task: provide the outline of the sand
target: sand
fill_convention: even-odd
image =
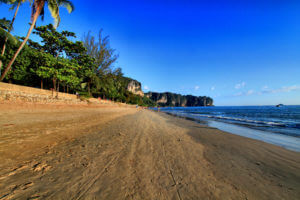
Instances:
[[[195,122],[147,110],[126,107],[108,106],[25,105],[5,104],[1,103],[0,108],[0,199],[289,199],[300,199],[300,153],[294,152],[266,143],[223,132],[214,128],[206,127]]]

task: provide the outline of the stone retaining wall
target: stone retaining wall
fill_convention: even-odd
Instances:
[[[91,98],[87,100],[82,100],[78,99],[76,95],[58,92],[36,88],[29,87],[12,84],[11,84],[0,82],[0,102],[6,101],[15,102],[26,102],[37,103],[54,104],[58,103],[75,104],[114,104],[114,103],[110,101],[106,101],[93,98]]]

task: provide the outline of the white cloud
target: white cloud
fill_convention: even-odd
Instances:
[[[195,90],[199,90],[200,87],[199,86],[195,86],[194,90],[195,88]]]
[[[267,90],[269,87],[266,85],[262,87],[262,90]]]
[[[253,90],[249,90],[246,92],[239,92],[233,95],[234,96],[249,96],[257,93]]]
[[[277,93],[288,92],[300,90],[300,86],[296,85],[292,85],[294,86],[283,87],[276,89],[263,88],[261,93]]]
[[[209,89],[212,91],[216,90],[215,89],[215,86],[213,86]]]
[[[243,92],[239,92],[233,95],[234,96],[243,96],[245,94]]]
[[[246,96],[255,95],[269,94],[282,93],[296,91],[300,91],[300,86],[296,85],[292,85],[294,86],[283,87],[276,89],[271,89],[267,86],[262,87],[261,91],[257,92],[253,90],[249,90],[246,92],[239,92],[232,95],[235,96]]]
[[[149,88],[146,84],[144,87],[144,90],[149,90]]]
[[[245,87],[246,83],[245,82],[241,82],[241,83],[236,84],[234,88],[236,89],[240,89],[244,87]]]
[[[248,96],[254,94],[256,92],[254,90],[250,90],[245,94]]]

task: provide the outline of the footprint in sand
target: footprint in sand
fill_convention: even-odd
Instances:
[[[43,173],[47,171],[52,167],[50,166],[45,163],[35,163],[37,164],[33,165],[32,170],[36,172],[42,171]]]
[[[25,169],[29,167],[27,165],[23,165],[23,166],[18,167],[14,169],[7,174],[0,177],[0,181],[1,180],[7,177],[14,175],[20,171]]]

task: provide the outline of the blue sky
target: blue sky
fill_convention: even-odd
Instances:
[[[235,0],[219,1],[183,0],[179,1],[173,0],[129,0],[125,1],[109,0],[98,1],[94,0],[73,0],[76,9],[70,16],[65,9],[61,9],[62,22],[58,30],[69,30],[75,32],[80,40],[84,32],[92,31],[95,35],[102,27],[105,34],[110,35],[111,45],[120,55],[117,66],[122,68],[125,75],[134,78],[142,83],[144,91],[173,92],[184,94],[202,95],[211,96],[214,100],[216,105],[268,105],[281,103],[295,105],[300,103],[300,1],[292,0],[257,0],[241,1]],[[30,13],[29,4],[24,4],[20,9],[13,34],[24,35],[29,27]],[[11,18],[13,13],[8,11],[8,6],[0,5],[0,17]],[[47,10],[44,22],[38,20],[38,25],[43,25],[53,22]]]

